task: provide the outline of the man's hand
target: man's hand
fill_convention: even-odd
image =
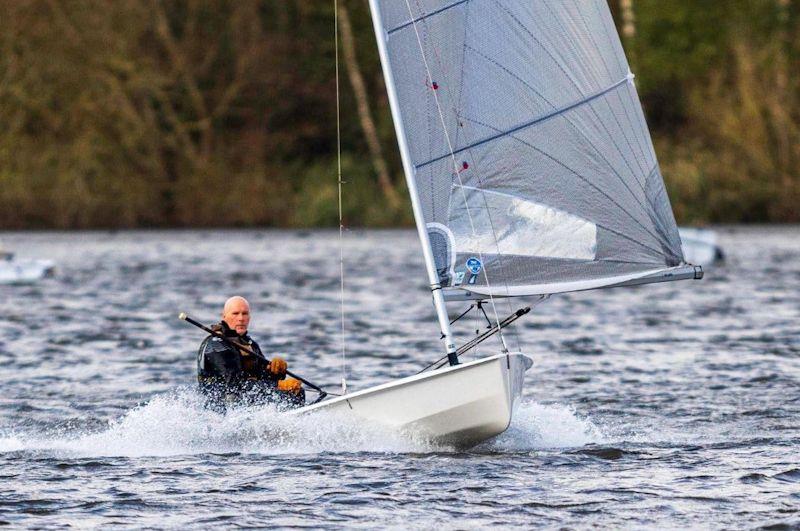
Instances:
[[[285,360],[279,357],[274,357],[270,362],[269,366],[269,370],[271,374],[275,376],[279,379],[283,379],[286,376],[287,364]]]
[[[299,394],[302,389],[302,386],[300,381],[290,377],[287,378],[278,382],[277,386],[278,390],[283,391],[289,392],[295,394]]]

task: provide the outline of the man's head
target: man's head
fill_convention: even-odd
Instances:
[[[222,316],[223,321],[232,329],[236,331],[239,335],[246,333],[250,322],[250,309],[248,301],[240,296],[233,296],[226,301],[223,309]]]

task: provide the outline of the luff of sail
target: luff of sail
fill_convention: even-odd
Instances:
[[[390,68],[404,128],[419,203],[442,286],[465,288],[477,294],[514,295],[542,294],[688,276],[693,269],[684,267],[679,236],[636,90],[609,8],[604,0],[515,1],[503,0],[377,0]],[[479,275],[468,271],[465,263],[479,255],[483,261]]]

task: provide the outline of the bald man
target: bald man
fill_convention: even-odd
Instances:
[[[286,376],[287,362],[277,356],[268,361],[263,355],[259,345],[247,334],[251,316],[249,303],[242,296],[233,296],[225,302],[220,323],[210,327],[215,331],[224,335],[228,341],[210,334],[200,346],[197,361],[199,389],[207,396],[209,405],[215,409],[222,410],[231,405],[252,405],[274,402],[281,406],[302,406],[305,401],[304,392],[299,381]],[[230,343],[247,347],[258,355],[255,356],[236,347]]]

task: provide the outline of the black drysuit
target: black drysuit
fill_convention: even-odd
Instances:
[[[199,347],[197,362],[199,388],[207,399],[207,406],[213,409],[224,411],[226,406],[245,405],[254,405],[272,402],[284,407],[295,407],[304,405],[305,400],[303,390],[299,395],[278,391],[277,386],[278,378],[269,371],[269,363],[263,355],[259,345],[246,334],[240,336],[223,321],[219,324],[214,325],[212,329],[223,334],[235,343],[246,346],[258,355],[254,356],[213,335],[209,335]]]

